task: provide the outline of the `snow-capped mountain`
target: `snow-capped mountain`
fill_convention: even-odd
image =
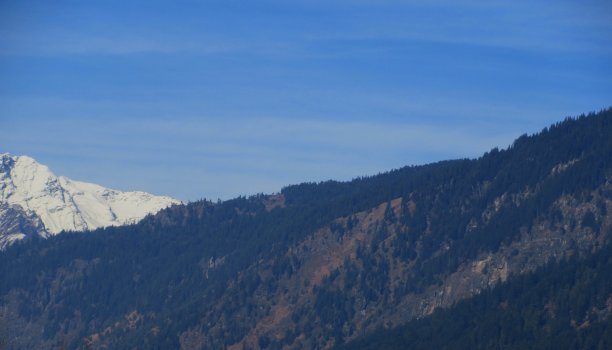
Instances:
[[[47,167],[26,156],[13,156],[4,152],[0,157],[0,250],[14,241],[35,234],[45,237],[64,231],[79,231],[90,230],[101,227],[122,225],[137,222],[148,214],[155,213],[168,206],[181,203],[180,201],[166,196],[157,196],[142,192],[123,192],[106,188],[95,184],[77,181],[53,174]]]

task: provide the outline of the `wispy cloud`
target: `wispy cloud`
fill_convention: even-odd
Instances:
[[[445,45],[460,45],[533,51],[542,52],[548,51],[557,52],[612,52],[612,6],[603,2],[592,1],[584,6],[578,6],[569,2],[562,2],[554,5],[542,2],[461,1],[434,1],[430,2],[416,1],[392,1],[388,2],[366,2],[373,10],[380,6],[399,7],[392,15],[383,11],[384,20],[376,19],[377,13],[365,18],[360,26],[311,34],[310,39],[314,41],[345,42],[379,42],[431,43]]]
[[[34,128],[14,123],[0,134],[2,151],[24,152],[49,163],[59,173],[83,180],[96,180],[88,178],[98,168],[103,174],[107,185],[133,190],[133,183],[140,183],[147,187],[142,190],[174,195],[186,199],[194,199],[201,196],[228,198],[235,195],[277,191],[286,184],[332,178],[345,179],[386,170],[404,165],[457,157],[472,157],[495,146],[506,146],[517,134],[503,130],[485,132],[470,127],[458,128],[407,123],[348,122],[278,118],[268,118],[224,120],[206,118],[198,119],[176,120],[77,120],[71,119],[42,121]],[[155,176],[159,182],[144,184],[137,178]],[[52,163],[57,159],[63,159],[63,166]],[[163,180],[159,179],[160,168],[165,175]],[[57,137],[70,130],[72,135]],[[195,181],[200,183],[197,188],[191,187]],[[73,160],[66,165],[66,159]]]
[[[247,49],[242,44],[234,43],[228,40],[217,40],[206,38],[187,40],[179,40],[175,38],[167,38],[156,36],[132,36],[123,34],[107,35],[92,34],[88,35],[69,33],[51,33],[44,36],[29,36],[13,33],[5,33],[2,37],[0,48],[0,55],[8,55],[17,56],[21,55],[34,56],[75,55],[122,55],[145,54],[175,54],[182,53],[203,55],[220,54],[239,51]]]
[[[202,54],[239,53],[294,57],[327,57],[331,52],[312,44],[319,42],[340,42],[362,44],[363,41],[429,43],[543,51],[610,51],[611,43],[612,16],[604,13],[611,7],[595,1],[581,7],[565,2],[554,6],[543,2],[455,1],[349,1],[325,6],[324,19],[316,26],[308,13],[296,19],[296,24],[273,16],[247,19],[239,35],[229,26],[213,27],[202,24],[212,21],[205,10],[199,9],[202,20],[196,21],[188,13],[183,14],[190,19],[183,30],[176,29],[184,26],[177,17],[176,22],[162,31],[144,27],[131,29],[127,23],[115,21],[109,14],[97,16],[89,14],[91,22],[109,21],[107,26],[86,25],[74,31],[70,22],[79,22],[73,18],[82,15],[78,10],[70,10],[71,16],[68,23],[47,23],[29,20],[24,11],[13,13],[13,19],[2,17],[8,24],[0,25],[0,55],[115,55],[185,53]],[[376,50],[376,48],[358,45],[363,50]],[[280,30],[269,30],[278,26],[285,26]],[[147,18],[153,22],[157,18]]]

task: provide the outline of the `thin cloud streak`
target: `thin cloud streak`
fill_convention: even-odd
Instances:
[[[347,14],[346,18],[320,26],[302,24],[290,27],[273,35],[254,25],[249,32],[237,35],[229,28],[210,30],[206,27],[191,23],[188,31],[181,31],[171,27],[162,32],[145,28],[126,34],[127,23],[118,23],[116,27],[92,27],[78,33],[66,26],[42,24],[34,29],[20,25],[15,19],[0,27],[0,55],[117,55],[182,53],[200,55],[239,53],[268,56],[314,58],[330,58],[329,52],[312,44],[330,42],[353,43],[361,49],[374,51],[378,48],[358,46],[363,41],[393,41],[407,43],[431,43],[445,45],[459,45],[542,51],[578,52],[587,51],[611,52],[610,15],[600,14],[610,7],[602,4],[581,7],[567,4],[560,6],[543,3],[530,4],[481,1],[455,2],[377,2],[347,2],[340,6],[331,6],[325,15],[338,12]],[[384,12],[385,19],[381,21],[380,9],[394,10],[392,14]],[[584,40],[584,36],[575,36],[576,32],[581,33],[588,32],[591,40]],[[106,16],[91,19],[104,20]],[[371,11],[371,16],[362,16]]]
[[[0,46],[0,55],[7,56],[52,56],[75,55],[113,55],[117,56],[141,54],[176,54],[183,53],[201,55],[209,55],[224,54],[234,52],[243,52],[249,49],[248,45],[234,44],[223,39],[216,40],[204,39],[188,41],[183,39],[171,38],[164,39],[154,36],[132,36],[126,35],[102,36],[94,34],[90,35],[77,35],[71,34],[51,34],[43,39],[17,35],[5,35]]]
[[[349,122],[261,118],[227,122],[216,119],[190,120],[186,121],[154,120],[145,121],[113,120],[102,123],[83,120],[61,120],[44,122],[34,130],[15,128],[2,132],[2,150],[12,152],[20,142],[28,144],[27,153],[43,162],[59,173],[79,180],[94,181],[86,177],[93,167],[103,167],[111,186],[133,189],[129,184],[139,183],[128,174],[154,174],[161,165],[170,171],[163,188],[139,188],[156,193],[164,193],[186,199],[222,197],[226,199],[236,195],[278,191],[284,185],[306,181],[318,181],[331,178],[344,180],[406,165],[423,163],[427,160],[438,160],[450,157],[473,157],[495,146],[506,147],[517,134],[504,131],[484,133],[476,129],[457,128],[401,123]],[[78,134],[57,140],[67,124],[79,130]],[[52,162],[55,158],[72,159],[71,166],[59,167]],[[201,186],[195,191],[184,186],[202,178]]]

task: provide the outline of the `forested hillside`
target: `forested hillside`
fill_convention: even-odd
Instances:
[[[150,348],[217,349],[282,348],[299,349],[332,348],[382,328],[391,328],[433,313],[432,325],[418,323],[420,328],[435,327],[440,316],[434,310],[457,303],[514,276],[529,273],[546,264],[570,257],[587,257],[605,247],[612,233],[612,109],[565,120],[535,135],[519,137],[508,149],[494,149],[477,159],[452,160],[421,166],[412,166],[347,182],[310,183],[286,187],[278,194],[243,197],[216,203],[204,201],[174,206],[131,226],[101,229],[87,235],[64,233],[46,240],[29,240],[0,253],[0,337],[8,349],[49,348]],[[584,296],[586,307],[600,307],[602,295],[595,298]],[[590,333],[582,318],[574,318],[581,328]]]
[[[345,345],[340,349],[364,350],[463,349],[612,349],[612,281],[609,276],[612,269],[612,246],[608,245],[590,257],[581,259],[574,256],[559,263],[552,262],[532,273],[512,277],[509,281],[468,300],[460,302],[450,309],[437,311],[428,317],[410,322],[394,330],[379,330],[368,336]]]

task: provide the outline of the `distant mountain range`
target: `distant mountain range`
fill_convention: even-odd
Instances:
[[[0,348],[133,349],[467,349],[610,349],[612,344],[612,285],[610,277],[612,254],[612,109],[560,121],[536,134],[519,136],[507,149],[493,149],[476,159],[461,159],[407,167],[346,182],[328,181],[287,186],[280,193],[237,198],[222,202],[203,201],[171,206],[133,225],[101,228],[86,234],[63,234],[25,244],[14,244],[0,254]],[[41,223],[25,220],[12,222],[34,230]]]
[[[101,227],[122,225],[135,223],[147,215],[155,213],[162,209],[174,204],[180,204],[178,200],[164,196],[156,196],[142,192],[124,192],[113,190],[94,184],[72,180],[63,176],[56,176],[45,166],[38,163],[28,156],[13,156],[4,152],[0,157],[0,249],[4,249],[10,243],[27,237],[38,236],[45,238],[63,231],[82,231],[91,230]]]

